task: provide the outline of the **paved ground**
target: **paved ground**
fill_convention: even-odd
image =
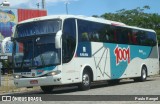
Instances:
[[[2,75],[1,78],[1,84],[0,89],[0,93],[8,92],[8,91],[13,89],[14,88],[13,77],[10,75]]]
[[[135,83],[133,80],[129,79],[125,79],[120,81],[122,82],[118,85],[112,86],[114,85],[109,85],[106,83],[101,83],[93,84],[93,87],[92,85],[91,90],[82,92],[77,90],[77,87],[69,87],[61,88],[53,90],[52,94],[61,94],[66,95],[64,94],[75,95],[109,95],[141,95],[145,94],[152,95],[160,94],[160,90],[155,90],[155,88],[160,88],[160,75],[156,75],[158,76],[153,76],[149,78],[148,79],[146,82],[139,82]],[[14,85],[13,81],[13,77],[11,76],[2,76],[2,80],[0,90],[0,95],[7,93],[26,92],[30,91],[42,93],[42,92],[39,87],[35,87],[30,89],[24,88],[16,88]],[[97,89],[101,89],[100,90],[96,91]],[[134,90],[132,90],[133,88],[134,86]],[[118,91],[122,91],[121,93]],[[129,93],[127,91],[128,89]],[[148,90],[150,91],[147,91]],[[151,91],[153,92],[150,92]]]
[[[43,97],[50,97],[51,99],[55,97],[55,95],[59,95],[60,96],[62,100],[67,98],[65,96],[64,98],[61,96],[66,95],[71,95],[74,97],[75,95],[89,95],[88,97],[91,95],[138,95],[157,95],[159,100],[160,98],[160,76],[156,76],[156,77],[147,78],[149,79],[145,82],[133,82],[133,80],[123,80],[117,85],[109,85],[105,83],[100,83],[97,85],[93,85],[90,90],[86,91],[80,91],[76,88],[78,87],[70,87],[55,89],[50,93],[49,94],[45,94],[38,88],[34,90],[24,90],[15,92],[11,92],[8,94],[7,95],[22,96],[37,96],[39,95]],[[118,104],[116,103],[125,104],[159,104],[160,102],[156,102],[152,101],[153,102],[147,101],[148,102],[140,101],[129,101],[131,102],[125,101],[117,101],[113,102],[109,101],[109,102],[106,103],[112,104]],[[105,103],[107,102],[101,101],[92,101],[88,102],[82,101],[84,102],[79,101],[73,102],[65,101],[58,101],[58,103],[63,104],[78,104],[82,103],[87,104],[89,103],[94,104],[107,104]],[[5,92],[0,94],[6,95]],[[36,102],[34,103],[39,104],[39,102]],[[55,101],[51,103],[57,103]],[[47,102],[41,102],[42,104]],[[46,103],[50,103],[52,102],[48,102]],[[11,103],[14,104],[14,102]],[[16,102],[15,102],[16,104],[18,103]],[[87,96],[86,97],[87,100]]]
[[[1,95],[8,93],[15,93],[24,92],[33,91],[41,88],[38,87],[35,87],[30,89],[24,88],[16,88],[13,81],[13,76],[11,75],[2,75],[1,78],[0,94]]]

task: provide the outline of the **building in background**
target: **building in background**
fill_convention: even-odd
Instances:
[[[14,34],[15,27],[17,23],[22,21],[25,20],[32,18],[38,17],[45,16],[47,15],[47,11],[43,9],[42,10],[40,9],[26,9],[16,8],[4,7],[0,7],[0,57],[1,61],[6,60],[11,60],[12,52],[12,45],[11,38]],[[3,66],[4,68],[4,65]]]

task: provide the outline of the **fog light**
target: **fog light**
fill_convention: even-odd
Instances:
[[[58,74],[55,72],[51,72],[50,75],[54,76],[54,75]]]
[[[59,74],[61,71],[59,70],[55,71],[54,71],[47,74],[47,75],[52,76]]]
[[[14,78],[18,79],[21,78],[21,75],[14,75]]]

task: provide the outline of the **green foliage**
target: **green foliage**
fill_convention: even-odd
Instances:
[[[8,60],[2,60],[2,64],[4,68],[10,67],[9,66]]]
[[[115,13],[106,13],[102,15],[101,16],[101,17],[106,19],[115,21],[122,22],[128,25],[133,26],[144,28],[152,29],[156,31],[158,40],[160,44],[160,15],[155,13],[146,13],[143,11],[150,9],[150,7],[146,5],[147,6],[142,7],[144,8],[137,7],[136,9],[128,10],[122,9],[118,11]]]
[[[1,60],[3,68],[5,68],[6,71],[4,72],[8,71],[6,72],[10,74],[13,73],[12,67],[12,63],[9,59],[7,60]]]

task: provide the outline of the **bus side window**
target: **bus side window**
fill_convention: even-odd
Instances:
[[[117,42],[117,33],[115,29],[113,35],[114,35],[114,39],[113,37],[114,42]]]
[[[88,31],[88,24],[90,23],[82,20],[78,20],[78,41],[81,42],[89,41],[90,39]]]
[[[132,35],[132,38],[133,44],[137,44],[137,40],[136,35]]]
[[[108,31],[106,29],[105,37],[104,38],[106,42],[109,42],[110,40],[110,35]]]
[[[81,37],[83,38],[80,40],[85,41],[89,41],[89,37],[87,32],[83,32]]]
[[[140,31],[139,34],[140,40],[140,44],[143,45],[147,45],[146,40],[147,39],[145,33],[146,32]]]
[[[133,43],[132,36],[131,32],[128,31],[128,34],[129,44],[132,44]]]
[[[133,43],[131,44],[136,45],[138,44],[137,39],[137,31],[136,30],[132,30],[132,39]]]
[[[155,46],[157,44],[156,39],[156,34],[152,32],[146,32],[147,40],[146,38],[147,45],[151,46]]]
[[[110,40],[110,42],[114,42],[114,35],[112,31],[109,38]]]
[[[110,26],[110,38],[109,36],[110,42],[115,43],[117,43],[117,30],[116,26]]]
[[[93,32],[92,36],[93,34],[93,41],[95,42],[99,42],[99,34],[97,32]]]

